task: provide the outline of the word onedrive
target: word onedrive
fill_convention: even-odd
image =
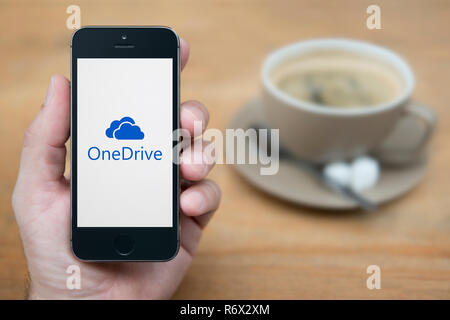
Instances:
[[[151,160],[153,159],[158,161],[163,159],[163,154],[161,150],[145,150],[143,146],[140,147],[140,149],[132,149],[131,147],[125,146],[120,149],[110,150],[103,150],[95,146],[93,146],[88,149],[88,156],[90,160]]]

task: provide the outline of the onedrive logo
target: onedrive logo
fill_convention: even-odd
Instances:
[[[144,138],[144,134],[141,130],[139,126],[135,124],[135,120],[130,117],[124,117],[120,120],[113,120],[109,127],[106,131],[106,136],[109,138],[114,138],[118,140],[141,140]]]

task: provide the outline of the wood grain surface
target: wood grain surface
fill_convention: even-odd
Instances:
[[[233,114],[260,91],[259,74],[262,60],[272,49],[299,40],[320,37],[347,37],[367,40],[393,49],[406,58],[415,71],[417,83],[413,97],[433,107],[440,120],[431,145],[431,157],[425,179],[407,195],[384,206],[377,213],[317,211],[283,202],[252,187],[229,166],[218,165],[210,176],[222,186],[223,198],[220,209],[205,231],[197,256],[174,298],[179,299],[322,299],[373,298],[416,299],[450,299],[450,102],[450,1],[245,1],[241,0],[177,1],[40,1],[0,0],[0,299],[22,299],[25,291],[26,265],[10,202],[11,194],[17,174],[23,133],[43,102],[50,75],[58,72],[70,77],[69,43],[72,32],[66,28],[66,6],[76,3],[81,7],[82,25],[170,25],[191,44],[191,60],[182,75],[182,100],[197,99],[205,103],[211,114],[210,127],[225,129]],[[366,29],[366,7],[374,2],[381,7],[382,30]],[[367,290],[366,285],[366,267],[373,264],[381,266],[381,290]]]

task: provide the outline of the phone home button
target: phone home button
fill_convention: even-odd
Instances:
[[[114,240],[114,247],[117,252],[118,253],[125,256],[130,254],[134,249],[134,241],[131,237],[124,235],[119,235],[121,236],[117,236]]]

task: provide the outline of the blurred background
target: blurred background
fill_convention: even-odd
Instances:
[[[222,204],[215,217],[205,231],[197,256],[174,298],[178,299],[306,299],[387,298],[450,299],[450,114],[448,85],[450,81],[450,2],[446,0],[414,1],[347,0],[335,1],[252,1],[234,0],[184,1],[126,1],[0,0],[0,172],[0,299],[20,299],[24,297],[27,269],[10,200],[18,169],[23,132],[37,112],[44,99],[50,76],[58,72],[70,78],[70,40],[72,32],[66,28],[67,7],[73,3],[81,7],[81,25],[169,25],[192,46],[190,60],[181,77],[181,99],[200,99],[208,108],[211,115],[210,127],[224,130],[232,116],[249,100],[260,93],[260,66],[265,56],[272,50],[295,41],[319,37],[349,37],[368,41],[388,47],[402,55],[414,69],[417,82],[413,97],[432,107],[438,115],[438,126],[430,148],[431,155],[426,175],[419,185],[403,197],[384,205],[375,214],[356,211],[330,212],[311,209],[288,203],[255,189],[236,173],[231,166],[217,165],[210,176],[223,188]],[[381,30],[368,30],[366,26],[366,7],[375,3],[381,7]],[[366,267],[373,264],[381,266],[381,290],[368,290],[366,286]]]

